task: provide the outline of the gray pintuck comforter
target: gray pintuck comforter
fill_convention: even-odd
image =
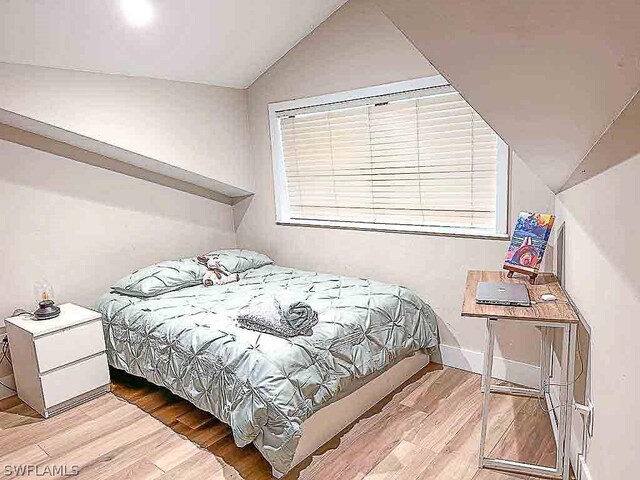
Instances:
[[[300,436],[302,423],[316,411],[360,386],[367,377],[420,350],[437,346],[437,330],[434,312],[419,297],[404,287],[367,280],[300,271],[275,265],[268,265],[243,273],[239,282],[214,287],[194,286],[149,298],[139,298],[113,293],[103,296],[97,306],[103,317],[109,364],[167,388],[230,425],[237,445],[242,446],[252,442],[278,472],[288,472]],[[239,328],[233,320],[237,312],[258,297],[272,295],[284,289],[302,297],[319,313],[319,322],[313,329],[313,335],[286,339]]]

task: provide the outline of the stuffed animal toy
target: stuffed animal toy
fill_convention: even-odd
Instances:
[[[234,282],[239,280],[239,276],[237,273],[231,274],[221,263],[217,256],[208,257],[204,256],[198,256],[197,259],[199,263],[206,266],[208,270],[203,279],[203,285],[207,287],[215,285],[223,285],[229,283]]]

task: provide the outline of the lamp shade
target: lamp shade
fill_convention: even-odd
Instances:
[[[38,320],[45,320],[54,318],[60,315],[60,308],[55,305],[54,298],[54,293],[52,285],[47,280],[43,279],[38,281],[34,284],[34,294],[39,307],[34,313],[34,317]]]
[[[33,292],[37,303],[50,300],[53,301],[55,300],[53,287],[50,282],[45,279],[41,279],[34,284]]]

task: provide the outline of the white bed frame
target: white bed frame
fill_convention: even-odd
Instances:
[[[414,355],[404,359],[352,393],[321,409],[305,421],[302,426],[303,433],[295,453],[291,468],[299,464],[341,431],[356,420],[368,410],[429,363],[429,355],[423,352],[419,352]],[[274,469],[271,474],[277,479],[283,476],[288,472],[279,472]]]

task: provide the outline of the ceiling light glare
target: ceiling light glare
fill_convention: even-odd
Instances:
[[[153,7],[149,0],[120,0],[121,9],[125,17],[130,24],[136,27],[144,27],[150,23],[154,16]]]

